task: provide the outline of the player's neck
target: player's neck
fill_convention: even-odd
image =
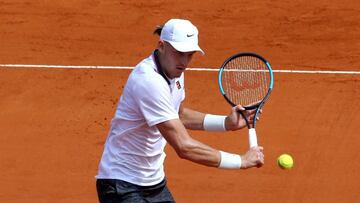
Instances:
[[[153,54],[154,56],[155,61],[157,68],[159,74],[163,76],[163,77],[169,85],[171,79],[166,72],[166,68],[165,70],[163,63],[162,65],[161,53],[157,50],[155,50]]]

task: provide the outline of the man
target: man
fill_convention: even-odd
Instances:
[[[204,54],[198,44],[198,30],[189,20],[171,19],[163,27],[159,27],[156,32],[161,35],[156,49],[152,55],[139,63],[131,73],[125,86],[112,122],[111,127],[100,163],[97,177],[97,189],[100,202],[175,202],[166,185],[163,163],[165,158],[164,148],[167,142],[173,147],[179,157],[202,165],[227,169],[244,169],[263,165],[264,161],[263,148],[259,147],[252,148],[242,156],[221,151],[212,148],[192,138],[185,129],[216,131],[237,130],[246,126],[245,121],[237,111],[242,111],[250,120],[254,120],[254,110],[247,111],[241,106],[234,107],[228,116],[206,114],[192,110],[183,106],[181,102],[185,99],[184,82],[184,71],[188,66],[195,51]]]

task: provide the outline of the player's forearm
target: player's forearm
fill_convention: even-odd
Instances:
[[[255,166],[253,162],[249,162],[249,155],[243,156],[222,151],[216,150],[193,139],[192,141],[180,150],[177,151],[179,157],[186,159],[199,164],[211,167],[215,167],[223,169],[244,169]]]
[[[205,115],[206,114],[187,108],[182,108],[181,112],[179,114],[181,120],[183,124],[187,129],[196,130],[203,130],[203,122]]]
[[[203,165],[217,167],[220,162],[220,156],[219,151],[216,150],[198,141],[193,139],[187,132],[184,126],[180,120],[174,119],[158,124],[157,127],[161,133],[167,141],[174,149],[178,155],[180,157]]]
[[[219,151],[212,148],[195,140],[191,139],[192,140],[187,142],[189,143],[184,143],[184,145],[176,151],[179,157],[196,163],[199,164],[211,167],[218,167],[220,162],[220,155]]]
[[[161,133],[167,141],[175,150],[179,157],[189,160],[193,162],[207,166],[223,168],[228,169],[239,169],[241,166],[241,159],[239,155],[226,153],[221,152],[206,145],[198,141],[193,139],[187,132],[182,122],[178,119],[173,119],[156,125]]]

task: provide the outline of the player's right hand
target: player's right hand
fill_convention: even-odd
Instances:
[[[257,146],[249,149],[245,154],[241,156],[242,161],[241,168],[244,169],[255,167],[260,167],[264,164],[264,160],[263,147],[259,146]]]

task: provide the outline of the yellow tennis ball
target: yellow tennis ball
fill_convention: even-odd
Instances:
[[[280,168],[281,167],[283,169],[289,169],[293,167],[294,163],[293,158],[288,154],[283,154],[278,157],[277,162]]]

